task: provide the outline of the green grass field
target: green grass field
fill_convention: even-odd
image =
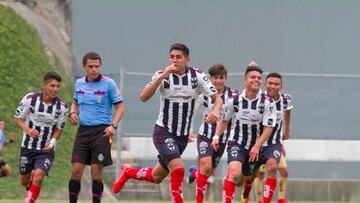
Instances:
[[[115,203],[113,202],[122,203],[163,203],[171,203],[171,201],[145,201],[141,200],[143,201],[101,201],[104,203]],[[66,203],[69,201],[65,200],[40,200],[36,202],[39,203]],[[0,200],[0,203],[23,203],[23,200]],[[291,201],[291,203],[322,203],[322,202],[306,201]],[[221,203],[221,201],[208,201],[205,203]],[[80,203],[90,203],[93,201],[77,201]],[[346,202],[342,202],[324,202],[325,203],[344,203]],[[188,203],[195,203],[195,201],[185,201]],[[236,202],[241,202],[239,201],[233,201]],[[345,203],[350,203],[352,203],[351,202],[347,202]],[[252,202],[250,203],[254,203],[256,202]],[[353,203],[355,203],[356,202],[352,202]]]

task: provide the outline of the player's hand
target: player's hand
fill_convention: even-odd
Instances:
[[[79,122],[78,115],[75,113],[71,113],[70,118],[70,123],[73,125],[77,125]]]
[[[104,131],[105,135],[104,133],[104,137],[108,137],[110,145],[111,143],[112,145],[112,137],[115,133],[116,129],[114,129],[111,125],[107,127]]]
[[[219,113],[217,112],[212,111],[212,112],[206,115],[205,120],[206,123],[212,123],[210,124],[216,123],[219,119]]]
[[[219,140],[213,140],[211,144],[211,147],[215,150],[213,151],[218,151],[219,145]]]
[[[163,72],[160,76],[161,79],[165,79],[165,78],[169,77],[169,75],[173,73],[177,70],[177,66],[175,64],[171,64],[171,65],[165,68]]]
[[[192,132],[190,132],[188,137],[188,141],[189,143],[197,141],[196,140],[196,135]]]
[[[284,131],[282,139],[285,140],[289,139],[290,135],[289,131]]]
[[[249,162],[254,162],[258,161],[259,155],[260,146],[256,144],[251,148],[249,155],[250,155],[249,160]]]
[[[48,142],[45,147],[44,147],[42,151],[47,153],[52,151],[53,149],[53,145],[52,145]]]
[[[38,138],[40,133],[35,129],[29,128],[25,131],[26,133],[26,134],[33,138]]]

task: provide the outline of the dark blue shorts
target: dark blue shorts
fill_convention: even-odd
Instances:
[[[246,147],[242,146],[236,142],[232,141],[228,141],[227,149],[228,155],[228,163],[232,161],[238,161],[242,163],[242,175],[247,176],[251,176],[260,166],[261,165],[260,162],[255,162],[249,163],[249,152],[251,151],[244,148]]]
[[[48,174],[53,162],[53,161],[55,157],[55,153],[53,152],[47,153],[39,150],[35,150],[31,149],[21,148],[20,155],[20,159],[19,170],[21,175],[25,175],[31,172],[32,170],[41,169],[47,173],[45,174]]]
[[[199,135],[198,134],[197,143],[198,157],[201,158],[211,156],[212,158],[212,167],[215,168],[216,168],[219,163],[222,156],[224,152],[226,147],[226,143],[220,143],[217,151],[214,151],[212,147],[211,146],[212,140],[205,136]]]
[[[187,145],[188,141],[188,137],[186,136],[177,136],[169,132],[167,128],[156,125],[155,124],[153,135],[153,142],[159,154],[158,157],[159,162],[164,169],[168,171],[167,164],[168,166],[169,162],[177,158],[180,158]]]
[[[280,162],[281,154],[281,144],[273,144],[265,147],[262,147],[260,151],[260,155],[259,158],[261,162],[265,164],[268,159],[272,158],[276,160],[278,164]]]
[[[88,165],[92,164],[96,164],[100,165],[107,166],[112,164],[111,151],[111,145],[109,142],[109,138],[104,136],[104,131],[109,125],[100,125],[98,126],[80,126],[78,129],[74,144],[71,161],[72,163],[77,162],[82,163]]]

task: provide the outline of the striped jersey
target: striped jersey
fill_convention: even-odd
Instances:
[[[262,126],[267,126],[274,127],[276,120],[276,111],[274,110],[275,106],[271,98],[267,96],[259,90],[259,91],[255,99],[250,100],[245,97],[246,94],[245,89],[242,93],[235,96],[226,103],[225,107],[222,112],[222,119],[228,121],[233,118],[229,140],[236,142],[242,146],[246,149],[250,149],[256,142],[257,138],[261,135],[262,130]]]
[[[280,97],[276,102],[275,100],[276,118],[276,124],[271,135],[268,139],[263,145],[263,146],[267,146],[273,144],[282,144],[283,135],[284,117],[284,113],[289,110],[293,108],[291,95],[285,94],[281,94],[280,92]]]
[[[158,118],[156,122],[157,125],[167,128],[168,132],[178,136],[188,136],[189,132],[192,127],[192,122],[196,101],[199,95],[203,94],[210,97],[216,93],[216,88],[212,84],[204,73],[198,69],[191,67],[186,67],[186,72],[182,76],[175,73],[170,74],[168,78],[164,79],[161,83],[158,89],[160,93],[160,108]],[[152,80],[148,85],[149,85],[156,81],[163,71],[159,70],[153,75]]]
[[[213,124],[207,123],[204,120],[207,114],[208,114],[213,111],[214,104],[211,98],[202,94],[200,94],[197,103],[197,109],[198,109],[202,110],[203,114],[203,120],[200,127],[198,132],[199,136],[205,136],[211,140],[212,138],[215,134],[216,127],[216,123]],[[227,101],[235,95],[239,94],[240,93],[236,90],[229,87],[224,87],[224,92],[220,95],[223,102],[223,107]],[[230,120],[224,132],[220,137],[220,143],[226,143],[230,134],[231,124],[231,120]]]
[[[46,143],[51,139],[56,129],[63,129],[65,125],[66,120],[67,108],[66,103],[58,97],[53,100],[52,104],[47,104],[43,102],[42,92],[28,93],[22,100],[20,104],[17,108],[15,114],[15,118],[19,118],[25,120],[25,125],[30,128],[35,129],[40,133],[38,138],[33,138],[28,135],[24,132],[23,135],[21,147],[26,149],[41,150],[45,147]]]

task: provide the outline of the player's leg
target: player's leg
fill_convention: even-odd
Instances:
[[[204,194],[207,188],[207,184],[208,178],[211,174],[212,170],[212,157],[210,156],[204,156],[206,157],[201,157],[199,161],[199,168],[197,172],[196,185],[196,199],[197,203],[200,203],[204,201]]]
[[[256,172],[253,173],[253,174],[247,177],[243,176],[242,177],[243,180],[240,182],[243,182],[244,186],[241,193],[241,202],[244,203],[248,203],[250,200],[250,193],[252,188],[252,184],[256,176]]]
[[[262,203],[263,201],[263,181],[265,174],[267,170],[266,164],[262,164],[259,169],[256,175],[254,182],[255,192],[256,196],[256,200],[258,203]]]
[[[234,195],[237,180],[241,177],[242,169],[242,163],[239,161],[230,161],[228,167],[226,177],[224,181],[223,190],[223,201],[226,203],[231,203]]]
[[[275,191],[277,182],[276,176],[279,160],[280,162],[280,145],[270,145],[266,147],[265,147],[263,152],[262,155],[266,161],[267,171],[267,178],[264,184],[264,188],[263,197],[264,198],[263,203],[270,203],[274,192]]]
[[[170,161],[168,165],[167,165],[170,172],[170,187],[172,199],[174,203],[183,203],[182,186],[183,181],[185,173],[185,168],[181,158],[175,158]]]
[[[286,194],[287,183],[288,173],[286,160],[284,156],[282,154],[280,160],[278,167],[278,168],[280,175],[280,181],[278,194],[278,198],[277,202],[280,203],[287,203]]]
[[[69,181],[68,187],[69,191],[69,199],[70,203],[76,203],[78,199],[78,197],[81,187],[81,177],[82,177],[85,166],[85,164],[77,162],[73,162],[75,163],[72,163],[71,172],[71,177]]]
[[[46,175],[46,173],[43,169],[39,169],[39,168],[34,171],[34,176],[31,184],[28,191],[25,199],[25,203],[34,203],[38,197],[39,193],[40,193],[41,187],[43,180]]]

